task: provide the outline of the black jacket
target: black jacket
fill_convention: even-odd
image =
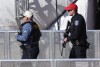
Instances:
[[[71,25],[69,29],[70,36],[69,34],[68,38],[67,36],[68,40],[74,41],[79,40],[79,41],[83,41],[87,39],[86,30],[86,26],[85,21],[82,15],[81,15],[77,13],[72,17],[71,21]]]

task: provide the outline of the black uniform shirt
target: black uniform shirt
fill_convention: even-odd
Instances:
[[[69,40],[86,40],[87,39],[86,30],[86,26],[85,21],[83,17],[83,16],[77,13],[72,17],[71,21],[71,25],[69,29],[70,36],[69,34],[68,39]]]

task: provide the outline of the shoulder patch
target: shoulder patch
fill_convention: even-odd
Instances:
[[[24,30],[24,33],[28,33],[27,30]]]
[[[75,22],[75,26],[78,26],[79,25],[79,21],[77,19]]]

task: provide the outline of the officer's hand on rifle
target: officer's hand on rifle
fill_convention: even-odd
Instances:
[[[68,38],[64,38],[62,45],[63,49],[64,48],[66,47],[67,39]]]
[[[67,38],[64,38],[64,42],[67,42]]]

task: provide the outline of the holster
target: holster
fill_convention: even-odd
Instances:
[[[86,41],[81,41],[75,40],[77,41],[73,41],[71,42],[75,45],[73,46],[79,46],[83,47],[87,49],[89,49],[90,43],[89,43]]]
[[[24,45],[20,45],[20,48],[24,51],[26,51],[27,50],[25,46]]]
[[[21,45],[20,47],[23,51],[24,52],[30,52],[30,50],[31,46],[29,45]]]

